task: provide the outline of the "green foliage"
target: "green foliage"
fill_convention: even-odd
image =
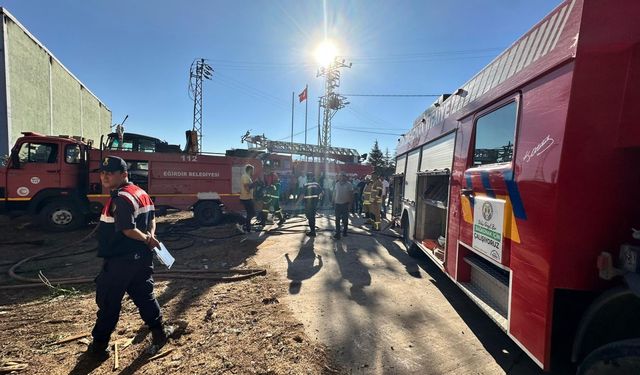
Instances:
[[[386,165],[383,154],[379,147],[377,139],[376,140],[369,154],[368,159],[369,164],[373,166],[375,173],[379,175],[384,172]]]

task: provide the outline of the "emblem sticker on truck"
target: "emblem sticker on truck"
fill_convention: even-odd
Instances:
[[[39,184],[40,182],[40,178],[38,177],[32,177],[30,180],[32,184]]]
[[[503,231],[504,217],[504,201],[485,197],[475,196],[473,230],[473,248],[479,251],[483,254],[501,263],[502,257]]]
[[[29,195],[30,191],[27,187],[19,187],[17,190],[17,194],[22,197]]]

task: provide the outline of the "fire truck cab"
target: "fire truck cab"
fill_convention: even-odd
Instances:
[[[78,137],[51,137],[26,131],[13,147],[10,157],[5,168],[0,168],[0,189],[1,203],[4,209],[11,212],[26,212],[32,215],[37,215],[42,223],[50,229],[62,226],[72,229],[79,227],[88,213],[88,207],[85,203],[89,187],[87,164],[91,142]]]

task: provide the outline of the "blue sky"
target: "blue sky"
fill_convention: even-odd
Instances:
[[[297,94],[309,84],[308,141],[315,144],[317,137],[317,98],[322,94],[323,80],[317,77],[313,51],[326,35],[338,45],[340,55],[353,63],[352,69],[343,69],[340,94],[446,94],[460,86],[559,4],[561,0],[440,0],[360,1],[251,0],[222,1],[38,0],[6,0],[0,2],[112,110],[114,123],[128,115],[126,131],[152,135],[184,146],[184,131],[192,127],[193,103],[187,93],[189,68],[194,58],[204,57],[215,70],[212,80],[204,83],[204,151],[221,152],[229,148],[247,148],[239,139],[248,130],[278,140],[289,140],[291,129],[291,94],[296,91],[294,141],[304,142],[304,103],[298,103]],[[350,97],[351,104],[337,113],[333,120],[332,145],[355,148],[362,153],[368,152],[376,138],[383,150],[395,151],[398,135],[407,131],[416,117],[433,102],[434,98]]]

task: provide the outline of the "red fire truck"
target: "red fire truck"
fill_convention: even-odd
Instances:
[[[99,214],[108,197],[108,191],[103,191],[99,177],[99,165],[106,155],[120,156],[128,162],[130,180],[148,191],[159,210],[170,209],[193,210],[195,218],[203,225],[215,225],[221,220],[223,210],[241,211],[239,199],[240,177],[246,164],[252,164],[255,168],[255,175],[259,177],[262,172],[262,161],[258,158],[183,153],[178,146],[169,145],[155,138],[129,133],[119,136],[114,133],[98,148],[92,148],[92,142],[77,137],[61,136],[46,136],[34,133],[23,133],[14,146],[6,168],[0,168],[0,202],[9,212],[22,211],[38,217],[46,229],[59,231],[75,229],[83,224],[88,216]]]
[[[632,226],[640,224],[640,172],[640,23],[640,0],[566,0],[452,95],[443,95],[415,121],[412,129],[399,139],[393,212],[400,220],[408,250],[424,252],[542,368],[549,369],[553,360],[569,354],[582,374],[615,365],[616,374],[637,373],[640,348],[640,247],[632,239]]]

